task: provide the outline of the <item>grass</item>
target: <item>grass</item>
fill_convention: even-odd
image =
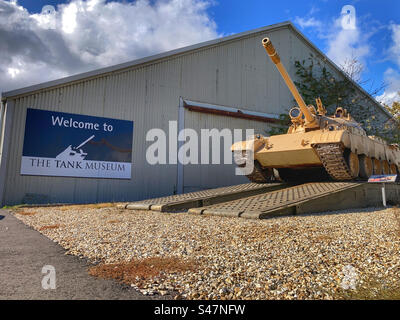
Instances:
[[[112,224],[120,223],[122,221],[120,220],[110,220],[108,221],[107,222],[107,223]]]
[[[360,286],[353,290],[346,290],[342,289],[337,291],[335,299],[348,300],[400,300],[400,285],[397,283],[390,283],[390,285],[385,284],[380,281],[376,279],[369,279]]]
[[[19,204],[19,205],[8,206],[8,205],[2,207],[1,209],[8,209],[13,210],[17,209],[22,206],[23,206],[23,204]]]
[[[21,204],[10,206],[3,206],[1,209],[17,210],[22,209],[25,207],[29,208],[38,207],[38,208],[43,207],[56,207],[60,209],[58,210],[64,211],[72,209],[96,209],[107,208],[116,207],[117,203],[95,203],[91,204],[76,204],[54,205],[39,205],[41,204],[33,205]]]
[[[397,234],[400,238],[400,208],[398,208],[397,206],[393,208],[393,212],[397,223]]]
[[[57,224],[55,225],[46,225],[39,228],[39,231],[47,230],[52,229],[56,229],[60,227],[61,226]]]
[[[106,208],[115,207],[115,204],[113,203],[96,203],[94,204],[83,204],[69,205],[61,206],[60,205],[59,210],[64,211],[72,209],[97,209]]]
[[[23,211],[17,211],[16,214],[26,216],[31,216],[36,214],[39,212],[33,211],[27,211],[21,210]]]
[[[133,283],[139,279],[145,279],[157,277],[161,277],[166,274],[171,273],[181,273],[187,271],[194,270],[196,265],[192,262],[187,262],[175,257],[154,257],[137,260],[134,259],[129,262],[118,263],[114,264],[102,264],[89,268],[88,273],[93,276],[105,279],[114,279],[127,284]]]
[[[334,237],[330,235],[326,235],[322,234],[321,235],[317,235],[312,238],[313,240],[318,242],[331,241],[335,238]]]

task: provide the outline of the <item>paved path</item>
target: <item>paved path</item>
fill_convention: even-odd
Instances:
[[[88,264],[85,260],[74,256],[66,255],[64,249],[38,232],[24,224],[5,210],[0,210],[0,299],[149,299],[130,287],[111,280],[104,280],[95,278],[87,274]],[[42,269],[44,265],[51,265],[55,267],[56,275],[56,289],[43,290],[41,283],[43,278]]]

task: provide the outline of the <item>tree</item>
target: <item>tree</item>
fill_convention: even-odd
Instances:
[[[400,144],[400,101],[394,101],[391,106],[384,104],[384,106],[393,116],[394,120],[389,123],[386,124],[386,128],[383,129],[387,131],[391,132],[392,136],[392,137],[389,142]],[[400,97],[400,92],[398,94]]]
[[[296,74],[299,81],[294,81],[306,104],[315,104],[315,99],[319,96],[327,109],[328,113],[332,114],[338,106],[351,106],[355,100],[355,90],[349,79],[338,80],[328,69],[325,64],[318,59],[311,53],[310,56],[307,60],[295,61]]]
[[[366,89],[369,95],[374,97],[383,91],[387,84],[383,81],[380,86],[375,86],[375,82],[371,79],[363,79],[362,74],[364,70],[364,66],[359,60],[356,56],[352,55],[352,58],[346,58],[340,66],[342,70],[346,75],[360,86]]]
[[[394,101],[391,106],[384,104],[385,107],[393,116],[399,123],[400,125],[400,101]],[[400,95],[400,90],[398,93],[399,97]]]
[[[368,135],[380,136],[389,142],[399,142],[399,128],[393,128],[395,122],[389,120],[385,124],[381,118],[376,116],[376,107],[370,103],[370,95],[375,96],[381,92],[386,85],[383,83],[380,87],[375,87],[373,81],[369,79],[363,81],[361,75],[363,70],[363,66],[356,57],[346,60],[342,66],[343,72],[349,77],[338,77],[333,74],[328,67],[325,59],[315,57],[312,53],[308,59],[300,61],[295,61],[295,73],[298,79],[294,82],[307,105],[311,104],[315,105],[315,98],[320,97],[329,114],[333,114],[336,108],[340,106],[346,108],[353,118],[363,126]],[[286,133],[288,127],[286,114],[281,114],[281,126],[274,128],[268,132],[270,135]],[[350,80],[352,80],[364,87],[370,84],[367,94],[355,89],[354,83]],[[392,114],[399,114],[399,105],[395,105],[389,108],[394,108],[393,112],[388,109]]]
[[[349,97],[353,96],[355,91],[354,87],[350,84],[350,80],[346,78],[342,80],[337,80],[324,64],[311,53],[310,56],[307,60],[299,61],[295,61],[296,74],[298,81],[293,81],[307,105],[314,104],[317,97],[320,97],[329,114],[333,114],[335,110],[338,106],[349,105],[351,101]],[[280,115],[281,124],[278,128],[274,128],[268,132],[270,135],[281,134],[286,132],[288,128],[288,123],[283,120],[290,119],[285,113]]]
[[[362,80],[361,79],[361,75],[364,69],[363,65],[353,54],[351,58],[346,58],[343,63],[343,64],[340,65],[340,67],[346,74],[351,79],[359,84],[361,84]]]

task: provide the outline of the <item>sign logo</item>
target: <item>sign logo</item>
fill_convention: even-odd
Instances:
[[[41,110],[28,108],[27,111],[23,152],[21,164],[21,174],[28,175],[56,176],[102,178],[131,179],[131,172],[133,129],[133,121],[121,120]]]
[[[392,182],[396,182],[397,176],[396,174],[391,174],[387,175],[372,175],[368,180],[368,182],[373,183],[377,183]]]
[[[355,30],[356,28],[356,11],[354,6],[350,5],[346,5],[342,7],[341,14],[341,24],[343,29],[346,30]]]

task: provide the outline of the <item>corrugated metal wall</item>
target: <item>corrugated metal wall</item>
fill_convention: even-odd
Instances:
[[[294,104],[291,95],[261,45],[261,39],[265,36],[270,36],[289,72],[294,75],[293,58],[299,59],[308,55],[311,50],[287,26],[262,34],[255,34],[183,54],[162,59],[145,65],[123,70],[50,89],[43,90],[15,98],[13,121],[5,182],[6,186],[3,199],[4,204],[17,204],[27,199],[27,195],[32,199],[36,197],[46,202],[71,202],[82,203],[87,202],[135,200],[171,194],[176,190],[177,178],[177,165],[149,165],[145,158],[147,148],[152,142],[146,142],[146,133],[153,128],[160,128],[168,132],[168,121],[178,120],[179,97],[183,97],[190,100],[262,112],[279,114],[285,112]],[[27,107],[119,119],[134,120],[134,130],[132,180],[125,180],[24,176],[19,175],[22,151],[26,111]],[[214,187],[247,181],[242,177],[231,176],[234,166],[199,165],[186,167],[184,173],[186,190]],[[254,128],[257,133],[269,129],[265,123],[185,111],[185,128],[191,127],[198,131],[202,128]]]
[[[197,164],[184,165],[184,192],[189,192],[201,190],[207,188],[219,187],[248,182],[247,177],[235,174],[235,163],[230,164],[212,164],[211,138],[209,149],[200,148],[199,157],[199,163],[201,162],[201,152],[209,151],[209,164]],[[268,135],[268,125],[263,122],[234,118],[229,118],[224,116],[200,113],[185,110],[185,127],[195,129],[200,137],[201,129],[210,128],[214,128],[220,130],[227,128],[242,129],[243,136],[243,140],[245,140],[246,129],[253,129],[255,134]],[[221,163],[225,160],[232,160],[232,154],[230,152],[230,145],[225,143],[221,138],[219,154]],[[224,150],[228,148],[229,159],[224,159]],[[200,138],[197,144],[201,145],[202,142]],[[233,141],[233,132],[232,139]]]
[[[28,193],[31,197],[36,194],[38,199],[43,197],[39,195],[49,195],[48,202],[86,202],[131,200],[173,193],[176,177],[176,166],[149,166],[145,160],[146,145],[145,140],[147,131],[155,127],[167,128],[168,120],[176,120],[179,100],[179,90],[168,83],[168,76],[172,81],[177,69],[179,74],[179,60],[173,60],[151,66],[98,78],[16,99],[11,139],[11,146],[8,157],[5,198],[6,203],[20,203]],[[52,177],[24,176],[19,175],[23,142],[26,111],[27,107],[105,117],[134,120],[133,163],[132,180],[95,179]]]
[[[177,176],[177,165],[149,165],[145,160],[146,149],[151,143],[145,141],[146,133],[153,128],[160,128],[168,132],[168,121],[178,119],[179,96],[194,100],[264,112],[279,113],[290,98],[272,65],[266,62],[266,57],[260,45],[263,34],[233,41],[179,56],[167,58],[154,63],[59,87],[16,98],[7,170],[4,199],[7,204],[20,203],[28,198],[51,202],[89,202],[134,200],[171,194],[176,190]],[[27,176],[19,175],[23,143],[26,110],[28,107],[96,116],[130,120],[134,120],[133,164],[131,180],[121,180]],[[200,165],[198,170],[189,165],[185,172],[186,186],[195,185],[199,188],[215,187],[245,180],[242,176],[229,179],[233,166],[221,170],[212,165]],[[266,127],[265,123],[206,115],[193,114],[187,119],[186,127],[200,128],[199,126],[222,128]],[[283,52],[289,52],[289,29],[273,31],[274,44]],[[215,175],[216,170],[221,173],[220,177]],[[283,53],[283,61],[288,60]]]

